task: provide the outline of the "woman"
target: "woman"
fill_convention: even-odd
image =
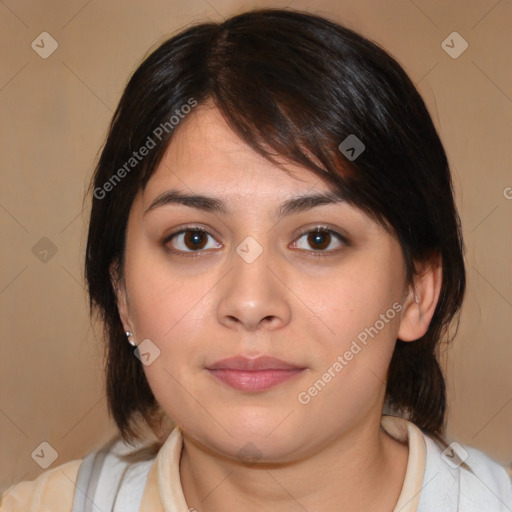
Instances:
[[[352,31],[323,18],[295,11],[266,9],[243,13],[220,24],[208,23],[187,28],[154,51],[133,74],[117,109],[91,186],[93,198],[85,266],[91,305],[104,320],[107,343],[107,396],[121,436],[83,460],[69,462],[6,491],[2,510],[236,511],[269,510],[377,511],[512,510],[511,483],[504,469],[481,451],[444,440],[446,401],[444,380],[437,359],[437,347],[461,306],[465,289],[463,244],[446,155],[422,99],[400,65],[380,48]],[[156,437],[149,446],[145,424]]]

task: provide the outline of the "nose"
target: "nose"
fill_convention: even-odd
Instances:
[[[218,321],[223,325],[231,329],[243,329],[249,331],[255,331],[259,329],[276,330],[288,324],[291,317],[291,312],[288,289],[277,275],[279,270],[277,263],[269,261],[268,251],[264,250],[254,261],[248,262],[235,251],[230,262],[232,265],[231,270],[223,281],[220,297],[217,308]]]

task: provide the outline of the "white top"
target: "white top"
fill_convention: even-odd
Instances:
[[[449,448],[442,451],[433,440],[412,423],[402,418],[383,415],[381,426],[394,438],[408,443],[409,453],[407,468],[400,496],[393,512],[512,512],[512,483],[504,468],[481,451],[456,443],[451,443]],[[118,459],[115,453],[130,451],[119,441],[107,454],[98,480],[99,484],[94,497],[95,510],[122,512],[137,512],[139,508],[147,476],[155,459],[134,464],[130,466]],[[157,455],[159,493],[166,512],[187,512],[189,508],[186,503],[180,479],[179,466],[183,442],[182,432],[179,427],[175,427]],[[117,493],[117,483],[123,470],[127,471]],[[463,461],[473,472],[461,465]]]
[[[4,492],[0,500],[0,512],[38,511],[67,512],[138,512],[142,509],[152,512],[156,510],[167,512],[191,512],[186,503],[181,483],[179,468],[183,444],[183,435],[179,427],[175,427],[156,455],[149,460],[133,463],[124,461],[120,456],[143,446],[130,446],[115,438],[101,449],[88,455],[84,458],[63,464],[45,472],[33,481],[16,483]],[[405,477],[394,512],[512,512],[512,483],[504,468],[481,451],[454,443],[445,449],[439,447],[436,442],[408,420],[388,415],[382,415],[381,426],[395,439],[408,443],[409,453]]]

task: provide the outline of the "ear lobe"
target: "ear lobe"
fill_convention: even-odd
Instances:
[[[116,301],[119,314],[121,320],[125,331],[134,331],[130,317],[128,302],[125,286],[121,277],[118,262],[112,262],[109,269],[110,273],[111,283],[116,297]]]
[[[409,285],[409,291],[405,302],[402,316],[397,336],[401,341],[413,341],[422,337],[427,331],[430,323],[435,311],[440,295],[442,280],[442,265],[441,258],[438,256],[426,265],[414,279],[414,285]]]

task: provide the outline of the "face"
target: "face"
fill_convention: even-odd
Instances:
[[[144,370],[155,397],[166,412],[195,443],[234,459],[246,450],[256,450],[255,457],[270,461],[287,461],[303,457],[354,428],[381,419],[387,369],[404,316],[408,294],[403,256],[398,241],[356,207],[340,202],[283,210],[282,205],[297,197],[330,193],[331,189],[309,170],[288,164],[290,175],[254,152],[231,131],[215,108],[198,107],[179,127],[163,159],[144,190],[136,196],[128,219],[125,264],[125,290],[118,292],[118,304],[125,329],[132,331],[136,345],[146,340],[150,355]],[[161,196],[170,191],[206,196],[223,202],[225,212],[185,204]],[[267,355],[282,361],[263,362],[261,371],[235,369],[233,365],[215,362],[236,356],[252,359]]]

